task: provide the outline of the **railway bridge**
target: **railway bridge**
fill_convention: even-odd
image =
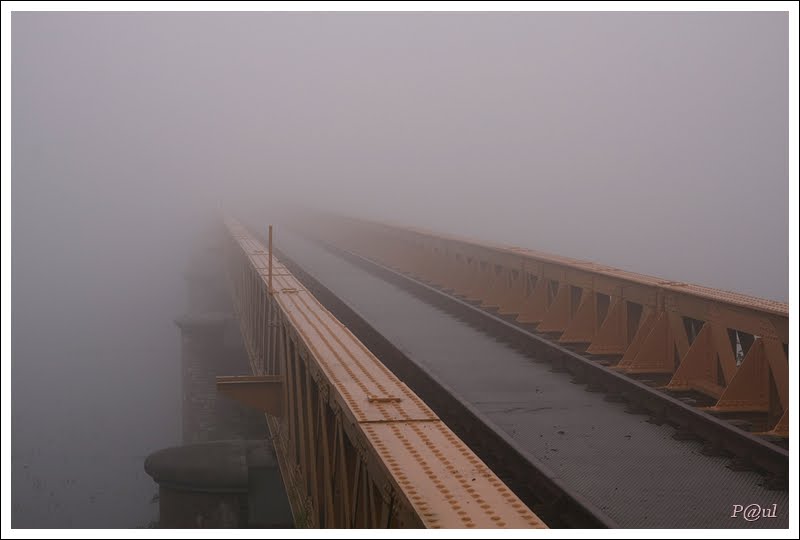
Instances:
[[[514,247],[488,244],[417,229],[338,216],[317,215],[282,226],[274,247],[271,226],[225,218],[218,247],[250,365],[250,375],[218,377],[216,389],[264,413],[295,522],[314,527],[544,528],[549,527],[788,527],[789,379],[789,325],[787,304],[619,270],[607,266]],[[754,504],[762,510],[757,519],[745,518],[742,508]]]

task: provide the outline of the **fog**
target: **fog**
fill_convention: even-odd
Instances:
[[[788,15],[779,13],[385,13],[16,13],[12,14],[12,230],[12,525],[138,526],[147,523],[154,486],[141,470],[141,456],[179,441],[179,340],[173,319],[185,310],[184,270],[190,252],[217,211],[270,217],[268,209],[308,207],[418,226],[557,253],[659,276],[788,301]],[[89,485],[67,493],[68,478],[53,477],[53,469]]]

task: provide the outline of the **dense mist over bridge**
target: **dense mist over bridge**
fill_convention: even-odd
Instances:
[[[38,524],[46,507],[53,526],[96,526],[98,511],[53,502],[70,496],[63,486],[36,487],[54,466],[54,447],[75,457],[69,465],[96,472],[81,500],[103,500],[103,470],[115,470],[117,458],[136,470],[139,456],[175,441],[180,397],[175,394],[179,343],[173,321],[185,305],[183,275],[191,253],[222,212],[256,223],[277,222],[276,241],[281,242],[281,218],[308,209],[400,223],[594,261],[625,269],[787,302],[789,293],[788,15],[776,13],[40,13],[12,15],[12,280],[14,524]],[[149,509],[114,515],[114,498],[101,513],[110,525],[145,525]],[[150,495],[149,479],[142,476],[122,499],[141,501]],[[92,455],[114,456],[107,464],[86,463]]]

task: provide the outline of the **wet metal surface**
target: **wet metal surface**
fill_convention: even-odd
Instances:
[[[470,402],[568,485],[604,511],[622,527],[788,527],[788,491],[769,491],[761,486],[762,477],[754,472],[729,470],[726,458],[704,456],[698,442],[674,440],[672,427],[650,424],[645,416],[626,414],[623,405],[604,401],[603,394],[587,392],[583,385],[571,384],[569,375],[551,372],[549,364],[539,363],[476,329],[469,326],[312,243],[282,232],[280,248],[364,317],[391,342]],[[734,505],[776,506],[777,517],[749,521],[731,517]]]
[[[231,220],[226,224],[240,251],[241,267],[234,266],[231,274],[244,276],[232,284],[245,340],[257,344],[259,310],[269,291],[280,315],[276,320],[292,353],[286,360],[283,387],[287,401],[284,427],[277,433],[288,433],[288,441],[278,436],[278,459],[287,455],[284,444],[298,445],[301,461],[296,464],[312,481],[313,489],[333,493],[351,486],[337,485],[321,476],[327,466],[307,467],[306,456],[320,455],[320,463],[331,463],[336,453],[329,450],[337,429],[333,419],[340,414],[347,437],[360,456],[348,455],[343,444],[341,462],[363,461],[366,467],[362,487],[353,493],[354,506],[369,514],[368,526],[389,522],[371,499],[376,487],[393,503],[384,505],[389,519],[398,519],[392,510],[395,505],[408,508],[422,526],[430,528],[545,528],[542,522],[434,413],[408,386],[404,384],[340,321],[329,312],[277,258],[270,261],[263,245],[237,222]],[[336,512],[333,500],[321,512],[321,503],[304,486],[301,491],[312,497],[312,525],[322,527],[339,526],[335,521],[328,521]],[[251,351],[251,365],[255,373],[264,351],[255,345]],[[332,413],[326,414],[327,403],[336,403]],[[313,429],[317,432],[316,442],[310,442]],[[355,472],[354,485],[358,485],[359,472]],[[295,435],[308,427],[306,435]],[[306,393],[296,391],[304,385]]]

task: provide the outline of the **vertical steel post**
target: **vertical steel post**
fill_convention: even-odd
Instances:
[[[271,296],[273,294],[272,279],[272,266],[273,246],[272,225],[269,225],[268,232],[268,291]]]

